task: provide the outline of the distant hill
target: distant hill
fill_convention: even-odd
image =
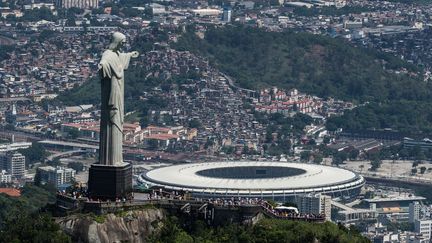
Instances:
[[[431,94],[431,88],[429,84],[420,81],[420,77],[415,77],[419,71],[416,66],[406,63],[393,56],[370,49],[357,48],[343,40],[304,33],[281,32],[283,33],[269,32],[257,28],[241,27],[226,27],[222,28],[211,28],[205,32],[205,36],[202,40],[191,29],[179,39],[176,48],[183,50],[189,50],[207,58],[223,71],[235,78],[241,86],[249,88],[256,88],[276,85],[285,88],[297,88],[302,91],[324,97],[330,96],[348,100],[368,101],[401,100],[419,100],[428,99]],[[395,74],[393,70],[406,70],[413,75]]]

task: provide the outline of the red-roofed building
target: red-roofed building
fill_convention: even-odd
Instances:
[[[170,144],[170,143],[178,141],[180,139],[179,135],[175,134],[151,134],[143,137],[143,144],[145,144],[147,146],[155,148],[160,148],[164,149],[168,147]]]
[[[21,195],[21,191],[15,188],[0,188],[0,194],[3,193],[9,195],[7,196],[16,197],[20,197]]]

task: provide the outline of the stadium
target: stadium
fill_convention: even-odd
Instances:
[[[251,197],[256,198],[271,199],[279,201],[288,199],[297,195],[306,194],[320,193],[347,200],[353,199],[359,194],[361,189],[365,182],[364,177],[346,169],[321,165],[297,163],[277,162],[264,162],[248,161],[246,162],[218,162],[196,163],[180,164],[154,169],[141,174],[138,178],[138,182],[149,188],[154,187],[161,187],[167,190],[187,191],[191,193],[196,197],[218,197],[222,198],[239,197]]]

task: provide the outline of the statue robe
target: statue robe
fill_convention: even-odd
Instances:
[[[100,133],[99,158],[99,164],[110,165],[122,164],[123,162],[122,152],[123,134],[124,112],[124,72],[128,67],[131,56],[131,53],[121,53],[110,50],[106,50],[103,54],[100,63],[101,87],[101,110]]]

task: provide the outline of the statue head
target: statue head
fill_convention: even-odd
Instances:
[[[126,36],[123,34],[119,32],[114,32],[112,36],[111,42],[108,49],[116,51],[120,49],[124,44],[126,41]]]

